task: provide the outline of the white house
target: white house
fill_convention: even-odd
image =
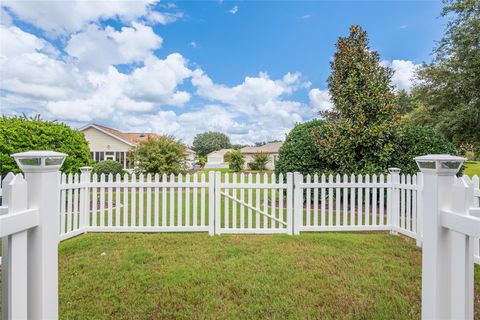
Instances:
[[[284,142],[279,141],[277,142],[271,142],[261,146],[248,146],[239,150],[245,155],[245,168],[247,168],[249,162],[253,162],[253,158],[255,154],[262,153],[269,155],[269,161],[265,167],[269,170],[273,170],[278,159],[279,154],[279,150],[283,143]],[[214,151],[207,155],[207,162],[204,168],[228,168],[228,164],[225,160],[224,157],[226,153],[234,149],[222,149],[220,150]]]
[[[245,147],[240,150],[245,156],[245,162],[247,166],[249,162],[253,162],[254,158],[253,158],[255,154],[263,153],[269,155],[269,161],[266,166],[266,169],[270,170],[274,170],[279,154],[279,150],[283,143],[284,142],[279,141],[277,142],[271,142],[261,146],[249,146]]]
[[[78,130],[84,134],[89,146],[92,158],[97,162],[104,160],[113,160],[122,163],[125,169],[134,167],[129,162],[127,155],[138,143],[158,136],[157,134],[151,133],[125,133],[115,129],[96,124],[90,124]],[[195,153],[192,149],[187,148],[189,167],[193,168]]]
[[[208,154],[207,157],[207,164],[206,162],[205,168],[228,168],[228,163],[226,163],[224,157],[227,152],[232,151],[234,150],[232,149],[222,149],[220,150],[214,151]]]

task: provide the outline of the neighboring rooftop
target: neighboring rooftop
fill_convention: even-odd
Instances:
[[[280,148],[281,147],[283,143],[282,141],[277,141],[279,142],[271,142],[261,146],[249,146],[245,147],[240,150],[243,153],[249,154],[252,153],[278,153]]]
[[[219,149],[221,150],[217,150],[212,152],[207,155],[208,156],[221,156],[223,157],[227,152],[235,150],[233,149]]]
[[[96,124],[92,124],[91,126],[97,127],[114,135],[124,140],[126,140],[132,143],[136,144],[142,141],[144,141],[152,138],[158,136],[157,134],[153,133],[125,133],[112,128]]]

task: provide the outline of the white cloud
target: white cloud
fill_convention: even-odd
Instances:
[[[151,5],[156,3],[158,0],[124,1],[84,1],[80,0],[72,1],[16,1],[8,0],[2,2],[2,6],[8,7],[12,12],[22,20],[53,34],[65,34],[81,30],[87,25],[101,19],[117,18],[123,21],[129,22],[143,16],[147,15],[150,11]]]
[[[239,11],[239,7],[238,6],[234,6],[234,7],[227,11],[230,13],[234,15]]]
[[[171,13],[155,11],[151,11],[146,15],[145,20],[148,22],[154,24],[159,24],[164,25],[175,22],[183,17],[183,13],[181,12]]]
[[[216,83],[200,69],[192,70],[187,60],[179,53],[173,53],[163,58],[157,57],[153,52],[162,46],[163,39],[155,33],[149,23],[169,23],[182,15],[155,14],[149,5],[152,1],[142,2],[138,4],[116,3],[112,5],[102,1],[96,11],[85,5],[92,3],[71,1],[71,3],[58,2],[58,7],[49,2],[43,7],[36,2],[29,5],[10,2],[2,3],[2,24],[0,28],[0,102],[1,112],[9,115],[22,113],[31,114],[40,113],[44,119],[55,119],[79,126],[89,122],[105,123],[126,131],[149,131],[175,135],[190,144],[196,133],[208,130],[222,131],[231,136],[233,142],[246,143],[276,139],[282,139],[295,123],[310,118],[313,109],[288,97],[293,93],[310,87],[311,83],[303,80],[301,73],[287,73],[282,77],[273,79],[266,73],[245,77],[241,83],[231,86]],[[52,39],[34,35],[10,24],[8,12],[13,12],[16,18],[32,23],[54,36],[63,35],[55,42],[60,51],[51,44]],[[122,19],[125,25],[119,29],[98,22],[106,18]],[[190,81],[195,92],[188,92],[182,84]],[[192,100],[193,107],[181,108]],[[130,12],[126,8],[130,6],[136,7]],[[235,5],[232,15],[239,10]],[[191,46],[197,46],[192,40]]]
[[[78,60],[77,66],[81,68],[96,70],[106,70],[110,65],[121,64],[128,64],[142,61],[152,55],[152,51],[161,47],[163,39],[153,32],[152,28],[133,21],[132,27],[122,27],[119,32],[109,26],[104,29],[100,29],[97,25],[91,24],[86,27],[86,30],[73,35],[68,42],[65,51],[72,57]]]
[[[141,99],[153,102],[178,106],[184,105],[190,98],[190,94],[183,91],[175,91],[177,86],[181,84],[187,78],[191,76],[191,70],[187,68],[187,62],[178,52],[170,55],[164,60],[152,57],[145,60],[145,66],[141,68],[137,68],[129,77],[129,85],[126,91],[129,96],[137,99]]]
[[[302,16],[302,19],[307,19],[311,18],[311,15],[310,14],[306,14]]]
[[[415,64],[411,61],[407,60],[394,60],[392,61],[382,61],[382,64],[391,68],[394,70],[394,74],[392,78],[392,83],[397,90],[405,90],[408,92],[410,92],[413,85],[415,72],[420,65],[419,64]]]
[[[309,96],[310,104],[317,112],[322,111],[324,111],[332,109],[333,105],[330,95],[328,91],[329,90],[321,90],[317,88],[315,88],[310,90],[308,96]]]
[[[278,80],[273,80],[265,73],[261,73],[256,77],[246,77],[242,83],[232,87],[216,84],[201,70],[198,69],[193,72],[192,83],[197,89],[198,95],[214,102],[224,105],[227,110],[241,118],[244,123],[248,124],[249,133],[243,136],[244,141],[253,138],[267,140],[283,138],[284,134],[297,122],[303,121],[305,117],[310,115],[310,111],[308,107],[296,101],[284,99],[286,95],[290,94],[298,89],[308,87],[310,83],[301,81],[301,75],[298,73],[288,73]]]
[[[198,44],[194,41],[191,41],[189,44],[189,46],[195,49],[198,48]]]

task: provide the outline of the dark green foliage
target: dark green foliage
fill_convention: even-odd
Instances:
[[[98,174],[99,175],[103,174],[107,175],[111,174],[115,176],[117,174],[122,174],[123,172],[123,165],[119,162],[111,160],[105,160],[99,162],[95,164],[94,168],[94,172]]]
[[[196,161],[196,164],[202,168],[204,168],[207,162],[207,158],[205,157],[198,157]]]
[[[269,157],[269,155],[265,153],[258,153],[253,155],[253,161],[249,163],[248,164],[249,169],[253,170],[257,170],[262,171],[266,170],[266,166],[270,160]]]
[[[72,129],[68,126],[64,124],[51,121],[43,121],[38,117],[30,119],[23,117],[8,117],[4,116],[0,118],[0,175],[4,176],[11,171],[15,173],[20,172],[14,160],[10,155],[14,153],[35,150],[48,150],[66,153],[68,155],[61,169],[63,172],[70,173],[77,172],[81,166],[91,165],[92,163],[87,141],[82,133]]]
[[[230,140],[228,136],[220,132],[204,132],[206,133],[197,134],[193,141],[192,148],[198,156],[206,156],[210,153],[214,151],[226,148],[230,148],[231,146]]]
[[[311,174],[324,171],[326,168],[315,145],[313,137],[313,131],[316,130],[321,133],[327,122],[317,119],[315,119],[301,124],[297,124],[290,132],[287,136],[285,141],[279,151],[279,158],[275,166],[275,171],[277,175],[280,173],[286,174],[288,172],[300,172],[306,174],[310,173]]]
[[[480,153],[480,0],[470,0],[458,1],[448,0],[442,14],[450,17],[444,36],[435,50],[435,61],[431,64],[425,65],[418,71],[419,84],[416,90],[418,99],[422,105],[421,109],[413,111],[417,114],[408,118],[414,124],[433,126],[438,129],[450,140],[460,147],[469,145],[479,157]],[[416,116],[421,113],[421,117]]]
[[[234,150],[234,151],[229,152],[229,168],[234,171],[238,172],[242,171],[243,168],[245,163],[245,158],[243,154],[238,150]]]
[[[322,166],[326,167],[328,171],[340,173],[377,173],[386,171],[393,149],[393,140],[398,119],[395,109],[396,100],[391,85],[392,70],[380,64],[379,54],[369,48],[367,34],[360,26],[351,26],[349,36],[340,38],[337,43],[337,50],[331,64],[332,72],[328,79],[329,90],[335,107],[324,114],[327,120],[321,131],[314,130],[314,140],[320,154]]]
[[[406,127],[399,129],[395,139],[394,151],[391,158],[390,167],[397,167],[402,169],[402,173],[406,173],[413,174],[419,171],[414,159],[415,157],[428,154],[455,154],[458,152],[452,142],[449,142],[437,129],[415,126],[413,127]]]
[[[228,163],[230,160],[230,156],[232,152],[232,151],[229,151],[225,153],[223,157],[223,161]],[[232,150],[234,151],[236,150]]]
[[[174,174],[185,173],[187,169],[187,155],[185,145],[175,140],[172,137],[163,136],[153,138],[140,142],[134,150],[130,154],[130,158],[138,169],[139,171],[143,172],[164,174]]]

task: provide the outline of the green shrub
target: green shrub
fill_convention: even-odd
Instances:
[[[238,150],[235,150],[230,152],[229,161],[229,168],[234,171],[237,172],[243,171],[241,170],[243,169],[245,162],[245,158],[243,154]]]
[[[187,155],[185,145],[171,137],[165,136],[152,138],[141,142],[130,152],[130,158],[136,166],[138,171],[143,172],[164,174],[174,174],[185,173],[187,170]]]
[[[266,170],[266,166],[268,163],[270,159],[269,160],[269,155],[265,153],[258,153],[253,155],[253,161],[250,163],[248,163],[249,168],[252,170],[258,170],[262,171]]]
[[[10,155],[15,153],[34,150],[47,150],[60,152],[68,154],[62,166],[61,171],[68,173],[73,173],[78,171],[80,167],[93,164],[88,145],[83,133],[72,129],[65,124],[52,121],[44,121],[37,117],[30,119],[23,117],[8,117],[4,116],[0,118],[0,175],[4,176],[9,172],[19,173],[20,171],[14,160]]]
[[[202,168],[204,168],[207,162],[207,158],[205,157],[199,157],[196,162],[196,164]]]
[[[419,171],[419,170],[414,160],[415,157],[430,154],[449,154],[456,155],[457,151],[454,145],[450,142],[436,129],[416,126],[401,127],[398,131],[395,138],[394,151],[391,159],[390,166],[402,169],[402,173],[406,173],[413,174]]]
[[[223,162],[227,162],[226,163],[230,162],[230,158],[232,151],[229,151],[225,153],[223,158]]]
[[[111,160],[105,160],[97,163],[94,167],[94,172],[98,174],[99,175],[103,174],[107,175],[111,174],[115,176],[117,174],[122,174],[123,172],[123,165],[119,162]]]
[[[316,147],[313,139],[312,130],[317,129],[321,131],[325,124],[323,120],[316,119],[296,125],[287,136],[286,139],[279,152],[279,158],[275,166],[275,171],[277,175],[280,173],[286,174],[288,172],[300,172],[305,175],[321,172],[325,169],[324,165],[320,157],[319,151]]]

